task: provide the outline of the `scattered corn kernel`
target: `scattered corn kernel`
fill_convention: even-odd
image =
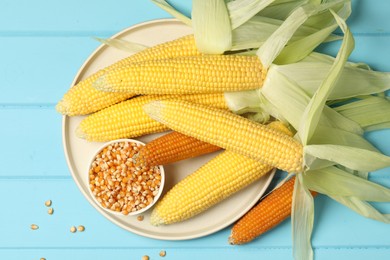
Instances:
[[[77,228],[78,231],[81,232],[85,231],[85,227],[83,225],[79,225]]]
[[[142,257],[142,260],[149,260],[149,256],[145,255]]]
[[[159,255],[162,257],[165,257],[166,256],[166,252],[167,251],[164,250],[160,251]]]
[[[46,258],[40,258],[40,260],[46,260]]]
[[[45,206],[50,207],[52,203],[52,201],[51,200],[47,200],[45,203]]]
[[[73,226],[70,228],[70,232],[75,233],[77,230],[75,226]]]
[[[54,209],[52,208],[50,208],[47,210],[48,214],[52,215],[54,213]]]
[[[142,215],[138,216],[137,217],[138,222],[139,221],[143,221],[144,220],[144,216]]]
[[[32,230],[36,230],[39,229],[39,226],[35,224],[31,224],[31,228]]]
[[[97,154],[93,162],[89,171],[89,182],[90,190],[102,207],[113,211],[120,212],[125,216],[132,212],[138,211],[153,203],[155,195],[157,195],[161,185],[161,174],[158,167],[136,167],[133,157],[137,154],[140,149],[141,145],[133,142],[117,142],[110,145]]]

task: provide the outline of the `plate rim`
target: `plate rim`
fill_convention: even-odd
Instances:
[[[65,130],[70,117],[66,115],[62,115],[62,144],[67,166],[71,174],[73,181],[86,199],[101,215],[114,224],[130,232],[141,236],[160,240],[171,241],[181,241],[199,238],[213,234],[224,229],[228,226],[235,222],[245,214],[248,210],[254,206],[263,195],[273,179],[276,169],[272,170],[261,178],[267,177],[263,189],[259,194],[254,202],[249,204],[242,213],[237,215],[236,218],[232,218],[229,222],[206,231],[200,232],[195,235],[169,237],[142,232],[131,228],[113,218],[106,212],[97,205],[89,200],[87,192],[83,188],[77,179],[69,157],[68,144],[68,139]],[[177,19],[173,18],[163,18],[161,19],[154,19],[132,25],[116,33],[108,38],[113,39],[118,37],[140,27],[156,23],[175,22],[181,22]],[[80,67],[73,79],[70,87],[73,87],[88,64],[93,61],[93,58],[104,49],[110,47],[104,44],[101,44],[89,55]]]

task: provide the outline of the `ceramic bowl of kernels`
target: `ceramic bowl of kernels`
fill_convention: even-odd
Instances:
[[[129,139],[121,139],[112,141],[106,143],[100,147],[91,160],[88,171],[88,180],[89,190],[96,203],[104,210],[114,214],[123,215],[136,215],[144,212],[151,208],[159,199],[163,190],[165,179],[164,170],[162,166],[148,167],[136,165],[136,156],[140,148],[146,144],[137,140]]]

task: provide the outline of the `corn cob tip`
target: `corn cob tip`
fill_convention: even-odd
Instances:
[[[58,102],[55,108],[57,112],[58,112],[64,115],[68,115],[68,103],[63,100],[62,100]]]
[[[164,219],[161,218],[158,213],[156,209],[154,209],[151,214],[150,221],[150,222],[153,226],[157,226],[165,224],[165,223]]]
[[[80,126],[78,126],[75,131],[76,136],[79,138],[83,139],[87,139],[87,134],[82,130]]]
[[[231,245],[236,245],[235,240],[232,236],[229,236],[228,239],[228,243]]]

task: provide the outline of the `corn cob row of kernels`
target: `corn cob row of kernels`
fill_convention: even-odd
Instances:
[[[137,165],[144,165],[149,167],[152,166],[163,165],[182,160],[199,156],[205,154],[213,152],[221,149],[221,148],[199,140],[189,136],[187,136],[177,132],[171,132],[153,140],[141,148],[136,159],[137,161]]]
[[[265,125],[254,122],[225,110],[210,107],[182,100],[163,100],[151,102],[143,107],[149,116],[167,126],[171,129],[196,138],[200,140],[246,156],[258,161],[285,171],[298,173],[302,171],[303,153],[303,147],[298,141],[291,137],[287,136],[282,132]]]
[[[79,82],[68,91],[57,105],[56,110],[62,114],[72,116],[89,114],[100,110],[109,106],[130,98],[134,96],[134,93],[127,93],[123,94],[103,92],[99,91],[92,87],[92,83],[107,72],[129,64],[151,60],[166,59],[181,56],[195,56],[200,54],[196,47],[193,35],[189,35],[181,38],[154,46],[117,62],[103,69],[98,71],[85,79]]]
[[[161,132],[169,130],[169,128],[149,117],[143,110],[143,106],[148,103],[155,100],[161,100],[175,98],[183,99],[210,106],[217,107],[223,109],[227,109],[227,107],[223,94],[219,93],[220,94],[205,94],[183,95],[151,95],[139,96],[109,107],[90,115],[82,120],[76,131],[76,135],[81,138],[91,141],[95,141],[100,142],[123,138],[132,138],[148,134]]]
[[[234,91],[254,89],[260,88],[263,84],[262,66],[257,56],[221,55],[199,55],[195,56],[177,57],[172,59],[158,60],[153,60],[122,67],[118,69],[109,71],[96,80],[93,86],[101,91],[142,94],[183,94],[206,93],[219,93],[227,91]]]

